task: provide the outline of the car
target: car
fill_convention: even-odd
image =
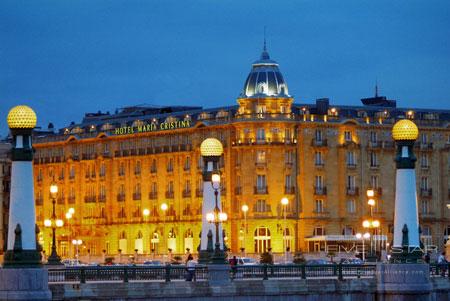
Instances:
[[[147,260],[149,261],[145,261],[144,260],[143,265],[148,266],[161,266],[163,265],[161,261],[155,260]]]

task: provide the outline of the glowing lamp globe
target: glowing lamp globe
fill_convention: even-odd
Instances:
[[[242,211],[245,212],[247,212],[249,209],[248,205],[245,205],[245,203],[242,207]]]
[[[222,144],[218,139],[214,138],[207,138],[201,143],[200,148],[201,155],[204,157],[220,157],[223,153],[223,148]]]
[[[395,123],[392,130],[392,136],[395,141],[415,141],[417,138],[419,133],[418,128],[414,122],[410,120],[406,119],[402,119]]]
[[[29,107],[24,105],[20,105],[15,107],[10,110],[7,116],[7,122],[10,129],[33,129],[36,125],[37,121],[37,117],[34,111]]]

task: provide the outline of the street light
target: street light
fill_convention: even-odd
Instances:
[[[56,198],[58,191],[58,186],[54,183],[53,182],[50,186],[50,192],[52,200],[52,214],[51,219],[48,219],[44,221],[44,226],[53,228],[52,229],[52,241],[51,254],[48,258],[48,264],[53,265],[60,265],[61,263],[61,259],[59,255],[57,254],[56,245],[56,228],[58,227],[62,227],[64,223],[62,220],[56,218],[55,206],[56,204]]]
[[[380,222],[377,220],[370,219],[368,220],[364,220],[362,225],[363,225],[364,228],[371,229],[372,231],[372,238],[370,241],[370,249],[371,257],[373,254],[373,245],[372,241],[374,237],[374,231],[380,226]]]
[[[166,203],[162,203],[160,207],[164,214],[163,221],[163,227],[162,236],[163,236],[166,243],[164,247],[167,247],[167,243],[168,243],[166,236],[165,237],[166,231],[165,227],[166,225],[166,212],[168,208],[168,205]],[[163,251],[164,253],[166,252],[164,251]]]
[[[365,261],[365,239],[371,238],[370,237],[370,233],[367,232],[363,234],[359,233],[358,233],[355,235],[357,239],[362,239],[363,250],[362,251],[362,260]]]
[[[71,207],[72,208],[69,208],[65,215],[66,218],[68,223],[69,229],[68,241],[70,242],[70,241],[72,235],[72,231],[71,224],[70,222],[75,212],[75,209]],[[70,243],[69,244],[69,255],[70,257],[71,250]]]
[[[79,256],[78,247],[83,243],[81,239],[74,239],[73,238],[72,243],[75,247],[76,249],[76,257],[77,261],[76,263],[78,266]]]
[[[281,199],[281,203],[283,206],[284,225],[283,228],[283,241],[284,257],[285,265],[287,261],[287,257],[286,234],[286,208],[289,203],[289,202],[288,198],[285,197]]]
[[[248,205],[245,204],[241,206],[243,207],[241,208],[244,214],[244,228],[243,241],[242,246],[243,244],[244,257],[245,255],[246,240],[247,228],[247,213],[249,209]]]
[[[215,245],[214,254],[212,258],[212,263],[219,264],[223,264],[225,261],[225,256],[224,252],[220,249],[219,230],[219,225],[227,220],[227,214],[219,209],[218,204],[218,195],[220,187],[220,174],[214,172],[211,176],[211,183],[214,190],[215,200],[215,206],[213,212],[207,213],[206,216],[206,220],[210,223],[215,223]]]

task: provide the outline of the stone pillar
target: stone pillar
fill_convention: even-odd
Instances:
[[[415,166],[416,158],[413,151],[415,141],[418,135],[418,130],[416,125],[410,120],[405,119],[399,121],[394,125],[392,134],[397,146],[397,152],[395,160],[396,164],[396,180],[395,203],[394,230],[394,239],[392,249],[392,256],[391,258],[393,262],[417,262],[423,256],[420,246],[418,208],[417,199]]]

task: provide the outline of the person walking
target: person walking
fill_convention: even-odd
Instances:
[[[237,267],[238,261],[236,257],[237,256],[233,256],[233,258],[231,258],[229,262],[230,264],[232,275],[232,279],[234,279],[236,275],[237,271]]]
[[[193,257],[190,253],[189,255],[186,262],[186,269],[187,273],[186,277],[186,281],[190,281],[194,280],[195,282],[195,267],[196,263],[193,261]]]
[[[437,261],[439,269],[441,270],[441,275],[444,276],[445,276],[446,271],[447,267],[447,263],[448,263],[445,257],[445,252],[442,252],[439,256]]]

